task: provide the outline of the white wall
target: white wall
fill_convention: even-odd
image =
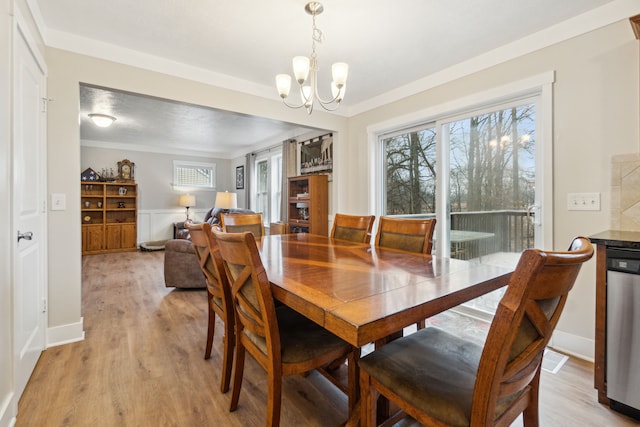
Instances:
[[[637,152],[640,139],[638,131],[639,111],[639,49],[629,23],[625,20],[443,85],[352,118],[349,122],[349,158],[356,162],[355,167],[344,171],[349,186],[339,186],[338,202],[348,211],[361,212],[363,206],[370,206],[368,176],[369,171],[366,156],[357,155],[368,151],[367,127],[450,101],[548,71],[555,71],[553,126],[553,196],[554,212],[553,249],[564,250],[575,235],[588,236],[607,229],[610,224],[610,191],[611,157],[617,154]],[[593,357],[593,348],[595,313],[595,259],[584,267],[572,292],[554,337],[556,346],[582,355],[587,358]],[[602,194],[602,209],[597,212],[566,211],[566,198],[568,192],[598,192]]]

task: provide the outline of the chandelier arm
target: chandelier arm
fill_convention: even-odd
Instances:
[[[283,103],[288,107],[294,109],[298,109],[305,106],[305,103],[301,103],[300,105],[295,105],[291,104],[286,101],[286,98],[282,98]]]

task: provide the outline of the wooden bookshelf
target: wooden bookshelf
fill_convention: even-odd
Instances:
[[[90,182],[81,182],[81,210],[82,232],[82,254],[133,251],[137,250],[137,200],[138,194],[137,185],[132,183]]]

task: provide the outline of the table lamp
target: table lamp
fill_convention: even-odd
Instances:
[[[227,191],[224,192],[217,192],[214,207],[221,209],[225,212],[228,212],[229,209],[237,209],[237,193],[230,193]]]
[[[190,221],[189,214],[189,208],[193,206],[195,206],[196,202],[195,196],[193,195],[188,194],[184,194],[180,196],[179,201],[179,205],[186,208],[186,222]]]

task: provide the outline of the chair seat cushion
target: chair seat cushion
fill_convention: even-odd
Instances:
[[[314,359],[334,350],[343,349],[346,351],[350,348],[349,344],[312,321],[286,306],[279,306],[276,310],[281,346],[281,356],[283,364],[297,363]],[[245,328],[244,333],[248,336],[250,340],[260,348],[262,352],[266,354],[266,344],[265,339],[249,332]]]
[[[428,327],[408,336],[395,340],[366,356],[360,360],[360,368],[364,370],[372,377],[396,393],[403,399],[423,412],[452,426],[469,426],[470,420],[473,394],[477,370],[482,350],[481,346],[434,327]],[[509,396],[500,400],[495,414],[500,415],[517,396]]]

